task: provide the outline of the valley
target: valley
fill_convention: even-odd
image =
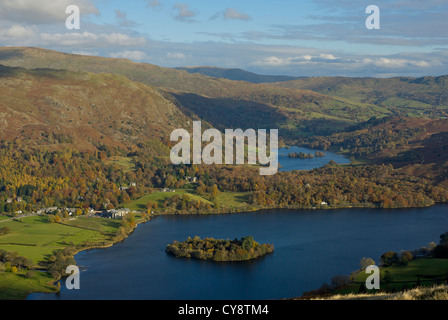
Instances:
[[[10,230],[0,236],[0,249],[6,251],[0,266],[9,265],[0,276],[9,286],[13,278],[20,279],[17,286],[26,287],[29,280],[33,290],[19,294],[23,298],[40,286],[43,292],[57,290],[47,284],[64,277],[64,268],[78,252],[98,247],[109,247],[128,238],[140,223],[166,216],[210,215],[286,209],[300,211],[339,211],[333,209],[373,210],[429,208],[448,202],[448,128],[446,94],[448,83],[444,77],[374,79],[366,78],[270,78],[245,75],[247,82],[220,72],[211,77],[199,69],[195,73],[126,60],[70,54],[37,48],[1,47],[0,52],[0,225]],[[298,164],[271,176],[261,176],[257,165],[174,165],[170,160],[170,150],[175,144],[169,137],[173,130],[183,128],[189,131],[195,121],[202,121],[202,129],[250,128],[279,129],[280,146],[321,150],[315,162],[329,153],[336,153],[351,160],[340,164],[333,160],[315,167],[300,170],[299,162],[312,159],[294,159]],[[133,212],[121,220],[88,216],[90,212],[100,212],[126,208]],[[22,256],[32,261],[28,270],[52,270],[51,280],[39,273],[28,279],[20,262]],[[40,210],[54,207],[58,210],[40,215],[35,214]],[[75,208],[76,216],[69,215],[65,208]],[[3,298],[18,298],[8,293]],[[14,266],[18,273],[10,273]]]

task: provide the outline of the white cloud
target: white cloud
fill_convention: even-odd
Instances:
[[[73,51],[71,52],[72,54],[88,56],[97,56],[100,54],[96,51],[84,51],[80,50],[82,51]]]
[[[120,33],[102,34],[97,34],[89,32],[71,32],[69,33],[41,33],[40,37],[43,43],[47,45],[80,46],[87,46],[95,48],[105,46],[140,46],[146,44],[146,39],[142,37],[132,37],[128,35]]]
[[[111,44],[121,46],[136,46],[143,45],[146,43],[146,39],[143,37],[132,37],[128,35],[120,33],[111,33],[113,34],[108,34],[102,35],[106,40],[109,44]]]
[[[99,36],[89,32],[77,33],[56,33],[55,34],[51,33],[41,33],[40,38],[43,43],[49,45],[53,45],[58,44],[56,45],[71,46],[82,46],[80,45],[87,46],[85,45],[92,46],[99,43]]]
[[[280,67],[299,64],[320,63],[329,63],[338,62],[344,59],[335,57],[334,54],[322,53],[317,55],[313,55],[307,54],[290,57],[285,57],[271,56],[255,61],[250,65],[259,66]]]
[[[37,32],[36,28],[34,27],[30,27],[24,26],[17,24],[15,24],[11,26],[11,27],[3,29],[2,27],[0,30],[0,39],[5,40],[22,41],[31,39],[35,37]]]
[[[145,52],[134,50],[135,51],[128,50],[123,51],[110,54],[110,57],[115,58],[122,58],[137,61],[142,61],[148,58],[147,54]]]
[[[228,20],[229,19],[234,19],[247,21],[251,19],[252,18],[248,15],[244,13],[238,11],[232,8],[228,8],[224,11],[223,15],[224,19]]]
[[[319,54],[320,58],[329,60],[333,60],[337,59],[334,55],[330,54],[320,54],[320,56]]]
[[[190,9],[188,4],[182,3],[176,3],[173,7],[173,9],[177,11],[177,13],[175,17],[176,20],[184,22],[194,22],[193,18],[198,14],[196,13],[191,10]]]
[[[372,59],[374,58],[369,58],[363,59],[363,63],[366,64],[370,64],[374,65],[378,67],[389,68],[404,68],[409,66],[427,68],[425,67],[430,67],[430,63],[426,61],[422,60],[413,60],[407,59],[391,58],[379,57],[381,58]]]
[[[160,1],[156,0],[144,0],[147,2],[147,6],[148,6],[155,10],[161,8],[163,5]]]
[[[187,56],[185,54],[177,52],[168,52],[166,55],[166,56],[168,59],[172,59],[181,60],[186,58]]]
[[[66,8],[70,5],[76,4],[80,9],[82,15],[91,14],[99,14],[99,12],[91,0],[77,0],[75,4],[73,0],[56,0],[58,1],[50,0],[2,0],[0,3],[0,19],[5,21],[11,21],[23,23],[38,24],[52,24],[52,23],[65,21],[68,15],[66,13]]]

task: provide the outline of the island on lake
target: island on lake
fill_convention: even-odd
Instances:
[[[274,246],[271,244],[259,244],[250,236],[239,239],[231,240],[223,240],[211,238],[206,238],[202,239],[197,236],[193,238],[189,238],[183,242],[175,241],[171,244],[167,244],[166,252],[177,257],[193,258],[202,260],[223,261],[242,261],[254,259],[261,257],[274,251]]]
[[[325,157],[325,153],[324,153],[320,151],[316,151],[314,155],[312,153],[298,152],[298,153],[296,152],[288,153],[288,158],[292,158],[307,159],[313,159],[314,157],[318,158],[323,157]]]

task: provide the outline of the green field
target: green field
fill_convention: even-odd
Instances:
[[[155,192],[144,196],[138,199],[129,202],[124,205],[127,208],[138,211],[139,210],[146,210],[146,204],[150,201],[154,201],[158,203],[160,209],[163,205],[163,204],[166,199],[177,195],[178,196],[186,195],[188,197],[192,200],[199,200],[204,203],[209,203],[207,204],[213,205],[214,203],[204,197],[195,194],[193,190],[181,189],[177,189],[176,192]],[[221,192],[216,198],[214,202],[218,205],[225,208],[235,209],[239,209],[243,208],[247,206],[247,202],[251,192]]]
[[[424,258],[420,258],[411,261],[408,265],[384,267],[380,268],[381,290],[392,291],[399,291],[412,288],[416,285],[418,280],[420,279],[420,286],[429,286],[433,285],[435,280],[442,279],[448,279],[448,259]],[[361,272],[356,278],[356,283],[350,285],[346,288],[339,290],[334,293],[341,294],[358,293],[361,283],[365,283],[368,276],[365,272]],[[384,281],[386,274],[389,274],[389,281]]]
[[[227,208],[236,209],[240,209],[245,207],[249,205],[248,204],[247,202],[252,192],[221,192],[216,198],[216,203],[221,206]]]
[[[39,292],[49,293],[57,291],[57,287],[51,285],[52,280],[53,280],[50,274],[44,272],[34,271],[34,275],[31,279],[25,276],[28,271],[23,270],[16,273],[8,272],[0,272],[0,300],[25,300],[30,293]]]
[[[132,162],[132,158],[126,157],[115,156],[110,158],[105,162],[108,164],[112,164],[122,168],[125,172],[127,172],[132,170],[136,167],[134,167],[134,163]]]
[[[100,241],[106,240],[113,231],[117,229],[119,225],[119,221],[113,222],[106,219],[80,217],[75,221],[66,221],[68,225],[48,223],[47,217],[41,216],[23,217],[22,222],[14,221],[6,221],[1,223],[1,227],[8,227],[11,229],[10,233],[0,236],[0,249],[17,252],[20,256],[24,256],[32,260],[36,264],[54,251],[61,248],[67,247],[67,243],[80,244],[87,242]],[[89,230],[76,227],[76,225],[89,228]]]
[[[91,218],[82,216],[72,220],[68,220],[61,223],[49,223],[47,217],[43,216],[29,216],[21,219],[21,222],[12,220],[1,222],[0,226],[11,228],[8,234],[0,236],[0,249],[17,252],[19,256],[23,256],[31,259],[36,266],[48,256],[56,250],[65,248],[69,246],[84,245],[87,243],[102,243],[111,239],[116,233],[120,225],[120,220],[97,218]],[[0,272],[0,300],[7,299],[25,299],[28,294],[35,292],[54,292],[58,289],[51,285],[52,279],[51,275],[44,272],[34,271],[34,275],[31,279],[26,277],[27,270],[20,270],[16,273],[10,272]]]
[[[159,207],[163,206],[164,201],[168,198],[176,196],[180,196],[184,195],[188,196],[192,200],[199,200],[204,203],[213,204],[208,200],[195,194],[194,194],[192,190],[180,189],[176,189],[175,192],[155,192],[144,196],[138,199],[129,202],[124,205],[124,207],[137,211],[141,210],[146,211],[146,204],[150,201],[154,201],[158,203]]]

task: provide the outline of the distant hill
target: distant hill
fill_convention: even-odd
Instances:
[[[385,164],[391,164],[408,176],[418,176],[432,179],[436,183],[448,187],[448,119],[432,119],[425,117],[387,117],[380,119],[373,119],[367,122],[348,129],[343,132],[335,133],[330,136],[304,138],[298,144],[318,149],[331,149],[343,152],[350,156],[361,157],[370,163]]]
[[[218,129],[231,128],[240,128],[279,129],[281,138],[292,139],[299,136],[323,135],[329,134],[366,121],[373,117],[380,118],[387,116],[409,116],[448,117],[448,85],[445,77],[375,79],[369,78],[307,78],[271,83],[253,83],[213,77],[178,69],[165,68],[146,63],[136,63],[128,60],[69,54],[40,48],[24,48],[2,47],[0,51],[0,64],[11,67],[19,67],[29,69],[38,69],[42,68],[101,74],[106,73],[127,77],[130,81],[150,86],[189,118],[201,119]]]
[[[93,150],[102,145],[130,149],[138,143],[147,140],[166,140],[173,129],[186,126],[189,119],[172,103],[151,87],[138,82],[134,82],[123,76],[110,74],[99,74],[61,70],[41,69],[30,70],[0,66],[0,140],[19,140],[28,146],[69,147],[79,150]]]
[[[190,73],[196,73],[216,78],[221,78],[230,80],[251,82],[252,83],[271,83],[278,82],[295,80],[301,77],[282,76],[262,75],[250,72],[237,68],[224,68],[210,67],[204,66],[202,67],[179,67],[175,69],[186,71]]]
[[[354,103],[362,103],[373,104],[379,107],[382,107],[402,115],[419,116],[425,115],[439,117],[444,117],[448,116],[448,76],[440,76],[438,77],[423,77],[419,78],[399,77],[383,79],[373,78],[322,77],[298,79],[286,82],[279,82],[275,84],[281,87],[304,90],[305,89],[310,90],[334,97],[349,99]]]
[[[366,120],[374,116],[384,116],[389,114],[389,110],[378,110],[372,105],[353,103],[348,99],[341,99],[308,90],[285,88],[269,84],[258,84],[214,78],[199,74],[192,74],[185,71],[161,67],[145,63],[136,63],[128,60],[69,54],[40,48],[19,48],[5,47],[0,49],[0,64],[12,67],[20,67],[30,69],[42,68],[97,73],[111,73],[125,76],[131,80],[154,87],[181,110],[191,117],[197,116],[207,121],[216,128],[258,128],[262,129],[278,128],[282,137],[296,136],[302,134],[329,133]]]

